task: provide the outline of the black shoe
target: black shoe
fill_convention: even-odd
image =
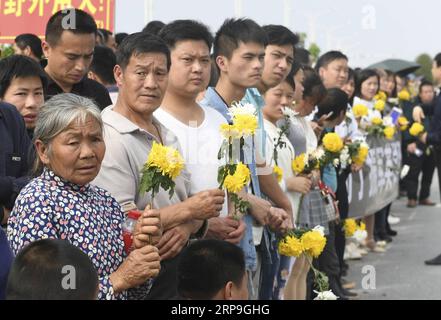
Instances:
[[[387,235],[392,236],[392,237],[397,236],[397,231],[390,229],[389,229],[386,231]]]
[[[343,289],[342,282],[339,278],[338,282],[340,291],[344,296],[349,297],[357,297],[358,295],[357,293],[353,292],[350,291],[344,288]]]
[[[386,241],[388,243],[392,242],[394,240],[386,233],[380,233],[378,237],[378,241]]]
[[[441,255],[438,255],[438,256],[430,260],[425,261],[425,264],[428,265],[441,265]]]
[[[338,278],[336,277],[329,277],[329,288],[338,298],[338,300],[349,300],[349,299],[344,293],[341,289],[341,286]]]

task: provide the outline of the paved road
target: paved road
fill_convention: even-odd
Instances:
[[[441,299],[441,266],[425,266],[424,261],[441,253],[441,208],[437,181],[435,177],[432,186],[432,200],[439,204],[435,207],[420,206],[414,209],[406,208],[407,199],[402,198],[394,202],[391,213],[401,218],[401,222],[393,227],[398,233],[393,242],[387,246],[387,253],[371,253],[358,261],[349,261],[350,267],[347,279],[357,282],[356,290],[361,300],[398,300],[409,299],[426,300]],[[362,288],[362,279],[367,274],[362,274],[363,267],[368,265],[375,267],[376,283],[376,288],[366,290]]]

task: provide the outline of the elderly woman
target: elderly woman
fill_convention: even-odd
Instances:
[[[34,171],[40,175],[31,181],[19,194],[9,220],[8,229],[8,239],[15,254],[26,245],[39,239],[54,238],[67,240],[87,254],[91,259],[99,276],[99,299],[121,299],[132,298],[133,294],[148,293],[148,281],[159,273],[160,261],[158,250],[147,243],[150,236],[159,236],[161,231],[158,211],[152,210],[145,210],[136,225],[134,235],[134,249],[126,258],[124,250],[122,227],[124,216],[120,206],[108,192],[89,183],[97,176],[106,148],[102,137],[103,126],[99,110],[91,100],[71,94],[62,94],[54,97],[45,104],[41,110],[34,133],[34,142],[38,154]]]

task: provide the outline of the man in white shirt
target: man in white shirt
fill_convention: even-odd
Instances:
[[[181,145],[187,169],[191,173],[190,184],[190,193],[193,194],[201,191],[218,187],[217,177],[219,164],[218,159],[218,154],[222,141],[219,129],[221,124],[226,123],[224,117],[213,108],[201,107],[196,101],[198,94],[205,89],[209,82],[211,65],[210,52],[213,38],[206,26],[193,20],[178,20],[166,25],[161,31],[159,35],[167,44],[171,52],[171,65],[168,86],[161,106],[154,114],[157,119],[177,136]],[[238,244],[245,230],[245,222],[235,220],[227,216],[228,212],[228,204],[224,203],[221,217],[212,218],[209,222],[209,236]]]

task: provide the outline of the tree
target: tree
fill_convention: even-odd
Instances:
[[[432,64],[432,59],[429,54],[423,53],[417,57],[415,61],[422,66],[421,67],[421,68],[414,73],[418,76],[422,76],[426,79],[430,81],[433,81],[431,72]]]
[[[0,45],[0,59],[3,58],[7,57],[14,54],[14,50],[13,50],[12,46],[8,45]]]
[[[319,46],[315,43],[311,43],[308,50],[309,50],[312,60],[313,63],[315,63],[320,55],[321,50]]]

